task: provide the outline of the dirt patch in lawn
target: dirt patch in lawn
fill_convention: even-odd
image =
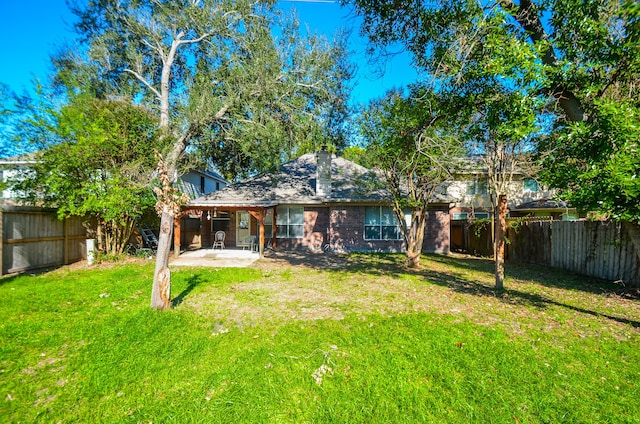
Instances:
[[[615,338],[626,338],[632,333],[638,333],[640,325],[640,303],[587,286],[579,288],[580,281],[571,282],[571,276],[550,272],[545,269],[515,268],[508,270],[505,292],[495,292],[491,261],[460,256],[423,258],[421,269],[405,270],[402,255],[341,255],[297,252],[277,253],[271,252],[251,266],[262,271],[262,277],[256,281],[209,288],[186,299],[183,305],[210,318],[215,325],[246,327],[266,322],[285,322],[293,320],[342,319],[348,315],[365,316],[373,314],[387,316],[420,312],[443,314],[489,326],[498,325],[516,334],[525,334],[535,330],[535,334],[570,331],[581,338],[607,331]],[[556,286],[552,282],[563,279],[570,281]]]

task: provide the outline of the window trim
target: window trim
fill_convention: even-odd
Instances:
[[[489,183],[487,175],[482,177],[478,176],[467,182],[466,193],[467,196],[485,196],[489,195]]]
[[[303,206],[278,206],[276,213],[276,237],[284,239],[304,239],[304,213],[305,211]],[[291,209],[300,209],[302,212],[302,224],[295,224],[291,223]],[[301,227],[302,231],[300,236],[292,236],[290,231],[291,227]],[[283,219],[282,216],[286,216],[286,223],[278,223],[278,221]],[[286,228],[286,235],[281,234],[282,228]]]
[[[379,205],[377,206],[365,206],[365,215],[363,237],[364,241],[397,241],[403,239],[401,229],[394,212],[392,207]],[[367,210],[371,208],[378,208],[378,224],[374,225],[366,223]],[[395,226],[391,225],[383,225],[382,220],[382,214],[383,208],[389,209],[395,223]],[[395,234],[397,238],[384,238],[384,228],[392,228],[393,226],[396,230]],[[379,238],[367,238],[367,228],[373,228],[378,227],[378,232]]]

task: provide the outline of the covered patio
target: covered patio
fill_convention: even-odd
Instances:
[[[254,253],[259,257],[263,257],[266,246],[276,248],[276,228],[275,221],[276,209],[275,205],[259,205],[199,204],[193,201],[184,209],[183,213],[192,223],[187,225],[197,229],[200,239],[199,250],[206,251],[209,257],[223,257],[228,256],[243,257],[243,252]],[[174,223],[174,256],[178,257],[185,246],[181,246],[183,229],[181,223],[185,223],[184,219],[176,219]],[[193,252],[186,252],[182,255],[188,254],[193,255]],[[216,239],[216,233],[222,236]]]

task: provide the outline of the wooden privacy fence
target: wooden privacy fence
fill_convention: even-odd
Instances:
[[[483,256],[492,256],[493,252],[492,225],[484,220],[478,226],[478,222],[471,220],[451,220],[450,227],[451,246],[452,250],[469,254]]]
[[[622,223],[591,221],[549,221],[545,222],[524,222],[508,231],[507,260],[541,265],[567,270],[577,274],[613,281],[619,281],[628,286],[640,287],[640,262],[636,248],[626,227]]]
[[[31,207],[21,207],[9,206],[0,211],[0,222],[2,226],[2,242],[0,246],[0,257],[2,261],[2,275],[73,263],[86,258],[86,231],[81,217],[74,217],[58,221],[55,211]]]

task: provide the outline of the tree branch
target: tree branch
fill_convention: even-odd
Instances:
[[[132,70],[127,68],[128,69],[124,69],[124,71],[132,74],[133,75],[142,83],[148,88],[160,99],[161,97],[160,92],[151,85],[145,78],[135,71]]]
[[[511,0],[499,0],[502,6],[520,25],[527,33],[532,42],[536,44],[549,39],[540,19],[537,8],[531,0],[520,0],[520,5],[518,6]],[[587,121],[588,117],[579,100],[572,91],[568,90],[563,84],[559,84],[556,88],[549,88],[550,94],[555,97],[570,121]],[[558,67],[557,59],[553,47],[549,46],[543,52],[541,60],[546,65],[553,67]]]

